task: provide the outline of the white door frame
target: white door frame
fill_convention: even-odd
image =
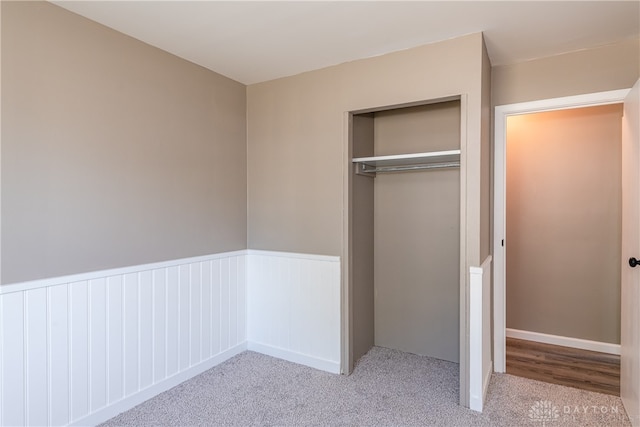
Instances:
[[[496,106],[494,118],[495,122],[494,151],[494,224],[493,231],[494,263],[494,277],[493,281],[494,291],[494,371],[502,373],[506,371],[506,246],[506,188],[506,124],[508,116],[611,104],[623,102],[630,89],[622,89],[581,95]]]

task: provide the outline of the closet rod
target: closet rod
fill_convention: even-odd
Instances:
[[[447,168],[460,167],[460,162],[445,162],[443,163],[420,164],[410,165],[384,166],[375,167],[364,164],[359,164],[356,173],[361,174],[371,174],[389,172],[411,171],[416,170],[436,169]]]

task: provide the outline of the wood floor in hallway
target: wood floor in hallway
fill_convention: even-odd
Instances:
[[[506,353],[506,363],[507,373],[514,375],[551,383],[612,395],[619,396],[620,392],[620,357],[615,355],[547,344],[511,338],[507,338]]]

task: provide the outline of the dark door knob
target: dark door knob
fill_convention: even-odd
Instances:
[[[640,265],[640,260],[638,260],[634,257],[633,257],[629,259],[629,264],[631,267],[635,267],[639,265]]]

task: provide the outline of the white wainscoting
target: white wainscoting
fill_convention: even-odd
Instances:
[[[250,250],[248,258],[248,348],[252,350],[333,373],[340,373],[340,258],[335,257],[258,251]]]
[[[0,287],[0,426],[35,425],[90,425],[99,423],[245,350],[246,346],[246,251],[237,252],[31,282]]]
[[[492,371],[491,346],[491,316],[490,312],[491,296],[491,275],[492,257],[488,256],[481,266],[470,268],[470,378],[470,409],[482,412]]]
[[[0,287],[0,426],[45,425],[96,425],[220,363],[249,348],[253,350],[334,373],[340,373],[340,257],[331,257],[247,250],[36,281]]]

